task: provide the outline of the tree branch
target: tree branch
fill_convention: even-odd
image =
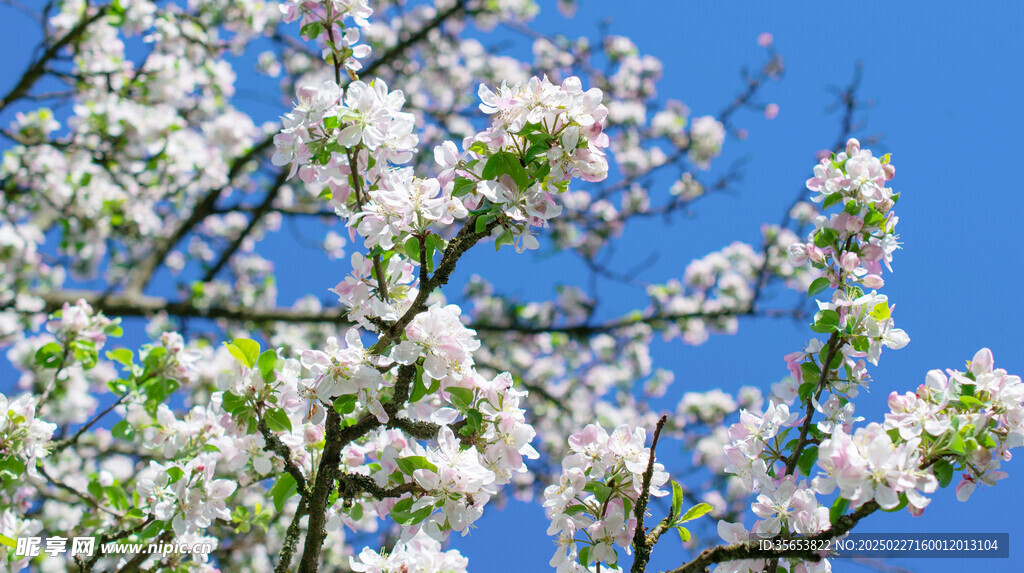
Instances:
[[[666,573],[694,573],[706,571],[710,565],[730,561],[763,558],[767,559],[794,558],[817,562],[823,557],[818,553],[810,550],[786,550],[782,551],[768,550],[762,550],[756,542],[750,542],[706,549],[700,553],[696,559]],[[862,519],[879,509],[878,503],[871,501],[858,508],[853,514],[841,516],[831,528],[816,535],[807,537],[808,540],[822,541],[842,536],[851,530]]]
[[[667,420],[667,415],[663,415],[657,423],[652,441],[647,468],[643,475],[642,489],[634,508],[634,515],[637,522],[633,540],[635,555],[631,571],[633,573],[644,573],[652,551],[653,545],[648,538],[644,526],[644,516],[649,498],[651,482],[654,469],[656,447],[662,430]]]
[[[86,31],[90,25],[106,15],[109,6],[100,6],[92,16],[85,16],[66,34],[46,49],[42,55],[29,66],[18,82],[0,101],[0,112],[9,105],[25,96],[32,87],[45,73],[47,64],[57,56],[61,49],[78,40]]]

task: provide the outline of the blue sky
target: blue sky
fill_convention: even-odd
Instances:
[[[1024,302],[1019,284],[1023,275],[1019,219],[1024,207],[1016,174],[1024,112],[1020,104],[1023,6],[1012,2],[963,3],[859,2],[847,8],[832,4],[745,2],[634,2],[582,0],[578,17],[566,22],[547,1],[534,28],[546,33],[595,32],[598,19],[610,19],[609,32],[632,37],[642,51],[659,57],[665,65],[659,95],[683,100],[698,115],[717,112],[739,87],[738,68],[762,61],[756,35],[771,31],[786,62],[786,76],[763,91],[761,101],[778,103],[782,111],[773,122],[748,112],[736,120],[751,134],[745,142],[728,141],[719,169],[740,158],[748,160],[743,181],[730,193],[701,200],[692,218],[667,227],[653,220],[628,226],[623,241],[616,263],[628,268],[654,250],[660,258],[638,278],[656,283],[680,276],[687,262],[738,239],[758,245],[760,224],[777,221],[811,171],[813,152],[834,142],[838,117],[824,113],[833,98],[826,88],[847,83],[858,60],[865,64],[861,95],[877,104],[859,116],[868,121],[864,133],[883,135],[879,152],[892,152],[897,175],[892,185],[903,194],[897,208],[903,250],[898,252],[884,290],[896,307],[893,318],[912,338],[905,350],[885,352],[870,391],[857,399],[858,414],[880,422],[889,392],[913,390],[931,368],[961,368],[979,347],[991,347],[998,367],[1024,374]],[[735,337],[714,337],[700,348],[658,343],[654,349],[655,364],[677,374],[668,398],[678,399],[683,392],[718,387],[731,391],[747,383],[765,388],[786,374],[782,356],[799,348],[813,335],[805,326],[786,321],[747,320]],[[996,488],[978,490],[969,503],[957,503],[951,489],[939,491],[922,519],[903,513],[874,515],[863,522],[862,531],[951,532],[1010,532],[1011,556],[1024,547],[1014,533],[1024,504],[1024,466],[1015,459],[1004,467],[1011,475]],[[470,558],[472,571],[545,571],[553,546],[541,508],[512,502],[506,510],[489,513],[470,536],[452,543]],[[585,284],[586,274],[572,257],[537,258],[483,248],[467,257],[452,284],[459,285],[472,271],[490,279],[503,292],[534,300],[551,295],[554,283]],[[298,257],[287,241],[269,250],[276,262],[283,303],[309,292],[321,293],[336,283],[344,272],[323,266],[316,253]],[[24,34],[27,20],[4,6],[0,20],[0,91],[5,92],[28,60],[35,37]],[[959,559],[895,560],[890,563],[920,571],[951,571],[977,567],[1010,570],[1008,561]],[[603,316],[610,316],[646,303],[642,290],[602,281]],[[679,565],[685,555],[668,536],[654,551],[651,570]],[[838,560],[835,571],[867,571],[863,565]],[[281,114],[264,106],[259,113]],[[244,83],[249,71],[237,69]]]
[[[1017,374],[1024,371],[1024,308],[1019,284],[1024,270],[1018,221],[1024,202],[1011,174],[1019,164],[1017,136],[1024,125],[1024,112],[1016,102],[1021,88],[1022,6],[1005,2],[970,4],[954,2],[904,3],[860,2],[840,10],[835,4],[736,2],[624,2],[583,0],[577,18],[570,23],[555,17],[538,19],[534,27],[548,33],[571,33],[589,20],[610,19],[610,32],[632,37],[642,51],[659,57],[665,65],[659,95],[681,99],[698,115],[715,112],[736,92],[740,65],[760,62],[756,35],[771,31],[787,65],[784,79],[764,90],[761,101],[779,103],[782,112],[772,122],[751,114],[736,120],[751,132],[747,142],[729,142],[719,168],[740,157],[750,160],[735,193],[708,198],[695,208],[696,216],[667,229],[650,220],[628,226],[620,253],[636,249],[636,256],[616,258],[627,269],[658,245],[659,261],[639,278],[653,282],[680,275],[687,262],[736,239],[758,244],[760,223],[777,221],[810,172],[813,151],[832,144],[838,120],[824,111],[833,98],[826,88],[848,83],[857,60],[865,63],[861,97],[875,100],[875,106],[859,116],[867,121],[863,134],[882,134],[879,152],[892,152],[897,175],[892,184],[902,195],[897,210],[903,250],[897,252],[884,292],[896,306],[894,318],[912,339],[906,349],[884,352],[870,391],[857,399],[858,414],[881,422],[889,392],[914,390],[931,368],[959,368],[983,345],[993,349],[997,365]],[[714,386],[729,390],[748,383],[764,387],[786,375],[782,356],[800,347],[812,334],[802,325],[786,321],[747,320],[736,337],[715,337],[699,348],[663,343],[654,347],[655,364],[675,371],[676,381],[667,396]],[[874,515],[862,522],[862,532],[1010,532],[1011,558],[1024,547],[1014,527],[1024,508],[1022,465],[1015,459],[1003,467],[1011,474],[998,487],[977,491],[968,503],[957,502],[951,488],[937,492],[921,519],[902,513]],[[523,523],[512,528],[503,524],[509,515],[489,514],[470,538],[455,542],[475,563],[486,562],[488,571],[542,570],[553,547],[532,524],[544,519],[540,509],[513,506],[505,511]],[[496,265],[477,267],[478,272],[524,297],[545,295],[551,282],[579,282],[580,269],[562,260],[538,262],[508,254]],[[1006,560],[954,559],[890,560],[890,564],[918,571],[954,571],[978,567],[1012,570]],[[643,297],[640,291],[603,282],[600,289],[608,311],[624,310]],[[654,550],[652,570],[678,566],[685,554],[668,538]],[[534,550],[515,552],[514,564],[494,559],[494,551],[520,545]],[[834,571],[870,571],[865,565],[836,559]],[[517,278],[530,268],[528,284]]]

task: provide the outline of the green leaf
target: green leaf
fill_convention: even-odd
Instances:
[[[136,433],[133,427],[125,420],[121,420],[114,425],[111,430],[112,435],[116,438],[130,441],[134,439]]]
[[[179,386],[177,381],[165,378],[158,377],[146,384],[144,388],[144,392],[146,396],[145,405],[146,410],[152,414],[155,415],[159,405],[165,402],[169,396],[175,392]]]
[[[591,480],[585,487],[585,491],[592,493],[597,498],[598,502],[603,503],[610,497],[613,492],[613,489],[604,483]]]
[[[484,214],[477,217],[474,224],[474,229],[476,233],[483,233],[488,225],[495,217],[493,213],[487,213],[489,214]]]
[[[428,252],[432,255],[432,251],[443,253],[447,245],[443,238],[435,233],[429,233],[426,238],[428,248]]]
[[[465,177],[460,177],[455,178],[453,189],[452,196],[457,197],[466,195],[472,192],[476,186],[476,182]]]
[[[301,28],[300,33],[309,40],[315,40],[320,35],[323,30],[323,24],[319,21],[314,21],[308,24],[307,24]]]
[[[814,236],[814,244],[820,248],[825,248],[833,245],[839,235],[833,230],[828,228],[822,228],[817,231]]]
[[[168,522],[162,521],[155,521],[148,526],[140,533],[140,537],[144,538],[150,538],[155,536],[164,530]]]
[[[421,522],[429,516],[432,510],[431,505],[421,508],[415,512],[410,511],[415,502],[413,498],[403,498],[393,506],[390,512],[391,516],[398,524],[408,526]]]
[[[184,475],[184,472],[181,468],[174,466],[167,468],[167,472],[169,476],[169,484],[175,483],[181,479]]]
[[[328,116],[324,117],[323,121],[325,129],[330,130],[336,129],[340,126],[341,122],[340,118],[336,116]]]
[[[297,492],[297,484],[293,476],[289,473],[285,472],[280,475],[270,491],[276,511],[280,513],[284,506],[285,502]]]
[[[400,470],[407,475],[412,475],[415,470],[420,469],[426,469],[432,472],[437,472],[438,468],[425,457],[421,456],[406,456],[408,457],[398,458],[396,461]]]
[[[520,190],[525,190],[529,185],[529,176],[525,169],[516,156],[509,152],[502,151],[494,154],[487,161],[482,172],[482,177],[486,179],[497,180],[503,175],[509,175],[513,180]]]
[[[476,433],[480,428],[483,422],[483,415],[478,409],[469,409],[466,413],[466,425],[460,430],[460,434],[468,436]]]
[[[417,364],[416,367],[416,372],[413,379],[413,386],[409,400],[410,404],[417,402],[427,394],[427,387],[423,379],[423,368]]]
[[[679,526],[676,528],[682,543],[686,543],[690,541],[691,538],[691,534],[687,528]]]
[[[800,364],[803,380],[809,382],[817,381],[820,377],[821,373],[820,369],[814,362],[807,361]]]
[[[131,508],[126,512],[126,517],[132,519],[145,519],[145,515],[140,509],[136,508]]]
[[[54,342],[50,342],[36,351],[34,359],[36,365],[45,368],[58,368],[63,361],[63,357],[64,351],[60,344]]]
[[[568,515],[574,515],[578,513],[590,511],[586,505],[582,504],[573,504],[564,509],[563,512]]]
[[[960,455],[966,455],[966,446],[962,437],[958,431],[953,431],[949,444],[946,448]]]
[[[457,408],[461,410],[467,409],[472,404],[473,398],[473,390],[459,387],[453,387],[446,389],[450,396],[451,403]]]
[[[852,338],[851,342],[851,346],[856,350],[860,352],[867,352],[870,346],[870,342],[866,336],[857,336]]]
[[[130,349],[124,348],[119,348],[114,350],[106,352],[106,357],[110,360],[114,361],[127,366],[131,366],[133,359],[133,353]]]
[[[224,391],[222,401],[222,406],[225,411],[229,413],[234,414],[246,408],[246,398],[238,395],[230,391]]]
[[[336,398],[333,403],[334,410],[343,416],[354,412],[357,399],[355,395],[343,395]]]
[[[848,500],[839,496],[832,505],[829,512],[830,520],[831,523],[835,524],[840,517],[844,515],[849,505],[849,500]]]
[[[469,151],[482,155],[486,154],[488,150],[486,143],[480,141],[476,141],[469,147]]]
[[[6,536],[0,533],[0,545],[2,545],[15,549],[17,548],[17,542],[13,539]]]
[[[806,382],[800,385],[798,389],[798,393],[802,401],[806,401],[816,387],[817,382],[816,380],[811,382]]]
[[[264,379],[268,383],[272,381],[272,374],[276,367],[278,360],[276,351],[269,349],[260,354],[257,360],[257,365]]]
[[[886,216],[873,209],[866,214],[864,221],[864,228],[879,227],[884,221]]]
[[[825,277],[820,277],[812,281],[808,289],[808,297],[811,297],[823,291],[830,286],[831,283],[829,279]]]
[[[271,408],[265,412],[264,418],[269,429],[276,432],[291,432],[292,428],[291,420],[282,408]]]
[[[981,401],[974,397],[969,395],[960,395],[959,401],[966,406],[970,408],[982,408],[985,406]]]
[[[818,456],[818,446],[811,445],[803,450],[798,460],[797,466],[802,474],[805,476],[810,476],[810,472],[817,460]]]
[[[933,473],[937,479],[940,487],[947,487],[952,479],[954,472],[952,464],[947,460],[941,457],[932,467]]]
[[[0,476],[4,476],[5,474],[12,479],[17,479],[24,473],[26,468],[24,462],[12,456],[9,456],[0,462]]]
[[[248,367],[253,368],[260,353],[260,346],[257,342],[250,339],[242,338],[236,338],[229,344],[225,342],[225,345],[233,356]]]
[[[714,508],[709,504],[705,503],[701,503],[691,508],[679,519],[677,523],[683,523],[694,520],[710,512]]]
[[[410,236],[404,243],[404,248],[406,256],[411,260],[420,262],[421,258],[420,247],[420,242],[418,238],[414,236]]]
[[[814,322],[811,326],[811,330],[822,333],[830,333],[838,330],[840,318],[837,312],[829,309],[825,309],[815,313]]]
[[[823,202],[822,211],[826,210],[833,205],[841,201],[843,197],[840,192],[836,192],[827,196]]]
[[[103,488],[107,498],[115,508],[122,511],[127,510],[129,504],[127,496],[123,488],[117,485],[114,485]]]
[[[878,302],[869,313],[871,317],[877,321],[881,321],[889,319],[891,315],[891,310],[887,303],[883,302]]]
[[[578,558],[581,564],[585,566],[589,565],[590,558],[590,554],[592,550],[592,547],[588,545],[581,548],[578,553]]]
[[[71,344],[75,360],[80,362],[83,369],[87,370],[93,368],[96,364],[98,360],[98,354],[95,343],[90,340],[74,340]]]
[[[670,517],[674,519],[680,513],[684,496],[682,486],[673,479],[671,483],[672,491],[672,500],[670,512]]]
[[[511,230],[506,230],[501,233],[495,241],[495,251],[498,251],[503,245],[510,244],[514,244],[514,239],[513,234]]]
[[[855,200],[851,200],[845,204],[843,211],[844,212],[849,215],[857,215],[860,210],[860,206]]]
[[[539,157],[545,156],[549,149],[549,147],[545,145],[531,145],[524,156],[524,162],[529,164]]]

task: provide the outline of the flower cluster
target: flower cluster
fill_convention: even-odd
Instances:
[[[1024,445],[1024,387],[1019,376],[1010,375],[1003,369],[995,368],[991,351],[984,347],[975,354],[966,372],[931,370],[915,393],[898,394],[894,392],[889,397],[890,413],[885,416],[884,428],[891,434],[898,432],[898,440],[916,444],[921,456],[944,487],[956,471],[964,472],[955,492],[959,500],[966,501],[979,484],[991,486],[1008,475],[1000,469],[1001,462],[1011,459],[1010,449]]]
[[[418,573],[466,573],[469,561],[456,550],[442,551],[441,543],[421,532],[408,541],[398,543],[391,552],[378,552],[366,547],[356,556],[350,557],[350,566],[353,571],[360,573],[386,573],[394,571],[414,571]]]
[[[64,303],[62,308],[46,325],[46,329],[64,343],[69,344],[76,342],[85,343],[96,349],[102,348],[112,327],[116,327],[116,323],[107,318],[101,313],[96,313],[91,306],[84,300],[80,299],[76,304]]]
[[[213,479],[216,461],[212,456],[204,455],[193,459],[183,465],[176,464],[164,465],[152,460],[148,469],[150,476],[139,480],[136,488],[142,508],[147,514],[161,521],[171,520],[175,534],[181,536],[194,533],[211,525],[214,519],[231,520],[225,501],[235,490],[238,484],[228,479]]]
[[[473,366],[472,353],[480,347],[480,343],[475,337],[476,332],[465,327],[460,320],[461,310],[457,305],[443,306],[436,304],[414,318],[406,329],[406,340],[394,347],[391,355],[393,360],[402,364],[412,364],[424,356],[423,367],[425,372],[431,379],[443,381],[442,387],[455,384],[466,376]]]
[[[991,351],[982,348],[973,358],[966,372],[931,370],[917,392],[891,393],[884,423],[870,423],[854,431],[853,399],[868,381],[865,362],[877,365],[883,347],[898,349],[908,344],[910,338],[893,324],[888,298],[873,291],[865,294],[861,287],[882,287],[881,264],[889,265],[896,242],[892,206],[899,197],[883,185],[895,174],[887,158],[877,159],[851,139],[844,153],[822,160],[807,185],[826,207],[842,204],[841,213],[814,217],[815,229],[808,243],[795,243],[788,250],[792,265],[810,264],[823,272],[808,288],[812,295],[831,286],[836,288],[830,302],[819,301],[812,330],[831,335],[827,342],[812,340],[803,350],[784,357],[792,378],[773,387],[772,399],[763,417],[741,410],[740,422],[731,426],[725,451],[730,463],[726,468],[749,489],[762,492],[750,508],[760,519],[749,532],[740,524],[720,523],[720,534],[727,542],[746,543],[756,539],[820,534],[836,516],[817,504],[816,494],[829,495],[838,488],[840,497],[832,508],[841,515],[847,507],[859,508],[868,504],[889,511],[905,507],[915,516],[921,515],[931,501],[928,495],[949,484],[955,471],[963,471],[957,498],[965,501],[978,484],[993,485],[1008,474],[1000,470],[1001,461],[1010,459],[1010,449],[1024,444],[1024,383],[995,366]],[[726,563],[720,571],[759,570],[764,562],[756,559]],[[808,413],[802,420],[788,410],[798,397]],[[799,473],[810,477],[816,464],[821,471],[809,484],[797,481]],[[790,426],[801,425],[799,438],[786,442]],[[809,570],[828,570],[827,561],[801,565]],[[812,425],[814,413],[823,414],[825,418]]]
[[[790,231],[767,225],[762,229],[766,246],[767,258],[748,244],[737,242],[690,262],[685,269],[682,280],[673,279],[663,284],[650,285],[646,290],[652,302],[647,312],[650,317],[664,318],[666,338],[680,337],[686,344],[697,345],[704,343],[711,333],[735,333],[738,328],[738,315],[745,313],[751,306],[763,274],[770,272],[775,276],[788,279],[793,288],[806,288],[806,283],[818,274],[811,268],[790,265],[782,255],[793,244],[798,242],[797,237]]]
[[[7,469],[20,468],[15,474],[20,474],[22,470],[27,469],[30,475],[36,475],[35,464],[36,460],[47,456],[49,452],[48,444],[57,426],[36,418],[36,398],[28,393],[12,401],[6,395],[0,394],[0,460]]]
[[[830,216],[818,215],[813,221],[816,231],[807,243],[795,243],[789,246],[790,262],[798,266],[810,261],[814,267],[826,271],[824,277],[831,286],[859,284],[866,288],[876,289],[883,287],[882,264],[891,271],[892,254],[899,246],[894,230],[899,218],[891,210],[900,197],[884,184],[895,176],[895,169],[889,162],[889,155],[876,159],[869,150],[861,149],[857,139],[849,139],[845,152],[823,159],[814,169],[815,177],[807,180],[807,188],[818,193],[812,200],[823,203],[823,210],[839,203],[843,210]]]
[[[345,68],[354,72],[362,69],[362,64],[359,60],[368,57],[372,49],[366,45],[359,45],[360,29],[367,29],[369,25],[368,19],[373,13],[366,0],[332,0],[324,2],[317,2],[306,0],[287,0],[279,5],[285,23],[300,19],[302,36],[308,40],[318,40],[324,46],[322,56],[329,62],[339,61]],[[358,27],[344,27],[345,17],[350,17]]]
[[[608,136],[603,133],[603,123],[609,112],[602,102],[603,92],[595,87],[584,92],[580,78],[570,77],[558,85],[552,84],[547,78],[539,79],[535,77],[528,82],[511,86],[503,83],[496,93],[482,84],[479,89],[480,109],[485,113],[494,116],[491,127],[468,142],[482,141],[490,151],[517,151],[521,153],[529,148],[532,141],[542,140],[550,144],[546,155],[551,164],[551,176],[556,181],[567,181],[576,176],[588,181],[601,181],[607,176],[608,164],[602,149],[608,146]],[[540,127],[532,131],[524,131],[530,124]],[[533,133],[539,134],[533,138],[528,137]]]
[[[350,207],[347,202],[351,195],[353,203],[362,203],[363,197],[352,195],[353,185],[362,185],[353,178],[364,176],[371,181],[381,178],[391,164],[408,162],[419,140],[414,132],[415,118],[409,113],[401,111],[406,99],[401,90],[390,91],[384,81],[377,79],[370,84],[355,80],[343,90],[332,80],[325,81],[319,86],[303,86],[298,91],[298,100],[292,112],[285,115],[282,130],[274,139],[276,150],[272,161],[276,165],[290,165],[290,176],[298,175],[305,183],[326,185],[336,204],[342,209]]]
[[[899,494],[905,494],[911,514],[920,515],[931,500],[922,494],[936,491],[938,482],[931,472],[920,467],[924,458],[919,449],[920,439],[916,438],[909,441],[894,443],[881,424],[873,423],[856,431],[852,436],[837,428],[830,437],[824,440],[819,447],[817,464],[825,471],[825,476],[814,479],[815,490],[828,495],[838,485],[842,497],[850,501],[852,507],[858,507],[872,500],[884,509],[893,509],[900,504]]]
[[[618,426],[610,436],[600,425],[592,424],[569,437],[570,455],[563,460],[560,481],[544,490],[544,507],[551,522],[547,533],[558,535],[558,547],[550,563],[560,571],[584,571],[592,563],[617,564],[618,556],[615,545],[626,548],[629,553],[636,524],[632,509],[642,491],[642,479],[649,463],[650,449],[645,446],[646,432],[642,427]],[[669,492],[659,489],[670,480],[661,463],[655,462],[651,479],[650,496],[663,496]],[[577,544],[585,544],[581,550]]]

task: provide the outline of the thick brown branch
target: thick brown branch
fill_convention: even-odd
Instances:
[[[328,412],[326,426],[326,441],[309,502],[309,520],[303,553],[299,566],[299,573],[315,573],[319,568],[319,562],[323,541],[326,536],[326,513],[329,497],[333,487],[340,460],[340,451],[342,446],[341,433],[341,417],[332,407]]]
[[[275,573],[288,573],[291,566],[291,562],[295,552],[300,534],[300,522],[302,517],[308,513],[308,505],[307,498],[303,497],[297,509],[292,521],[286,531],[285,537],[281,552],[281,558],[278,564],[275,568]]]

